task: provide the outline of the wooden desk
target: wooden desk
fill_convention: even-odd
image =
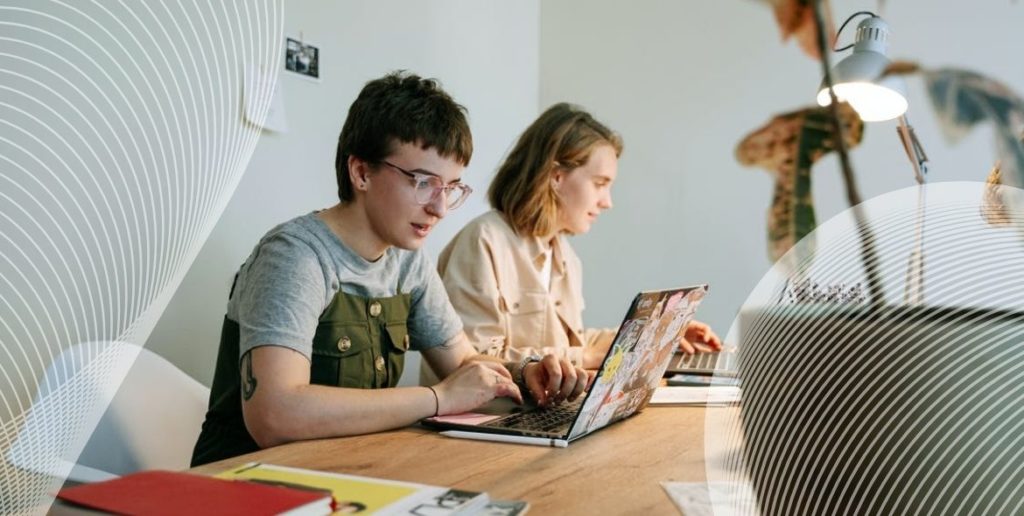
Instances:
[[[193,472],[212,474],[251,461],[415,482],[488,492],[493,499],[527,500],[531,505],[530,514],[679,514],[659,483],[664,480],[701,481],[705,480],[704,441],[705,412],[730,410],[726,408],[675,407],[649,407],[641,413],[574,442],[564,449],[447,438],[417,427],[370,435],[293,443],[198,467]]]

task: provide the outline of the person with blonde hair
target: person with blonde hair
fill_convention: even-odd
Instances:
[[[554,353],[585,369],[598,369],[614,336],[614,330],[586,328],[583,324],[582,274],[581,263],[565,236],[586,233],[601,213],[612,207],[611,188],[616,178],[618,161],[623,149],[622,138],[579,107],[561,102],[550,107],[524,131],[498,171],[489,188],[488,197],[493,210],[476,218],[457,234],[439,256],[438,269],[450,298],[463,323],[468,337],[478,350],[504,360],[519,361],[526,372],[542,353]],[[693,321],[680,335],[680,347],[686,352],[695,352],[694,341],[705,344],[712,349],[721,349],[719,337],[705,324]]]

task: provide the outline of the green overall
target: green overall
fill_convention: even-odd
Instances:
[[[407,324],[412,297],[407,293],[385,298],[364,298],[339,291],[320,317],[314,336],[310,377],[310,384],[367,389],[394,387],[402,374],[405,354],[409,347]],[[193,453],[192,467],[258,450],[258,446],[247,430],[243,421],[240,383],[239,324],[225,316],[207,416]]]

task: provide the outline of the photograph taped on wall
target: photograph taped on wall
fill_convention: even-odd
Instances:
[[[318,81],[320,79],[319,68],[319,48],[300,39],[286,37],[286,44],[285,67],[288,70],[310,79]]]

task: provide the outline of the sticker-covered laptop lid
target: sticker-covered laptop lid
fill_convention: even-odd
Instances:
[[[645,407],[658,386],[678,344],[678,337],[692,319],[700,302],[709,290],[706,284],[700,286],[641,293],[636,296],[591,387],[569,435],[570,440],[587,434],[633,414]]]

